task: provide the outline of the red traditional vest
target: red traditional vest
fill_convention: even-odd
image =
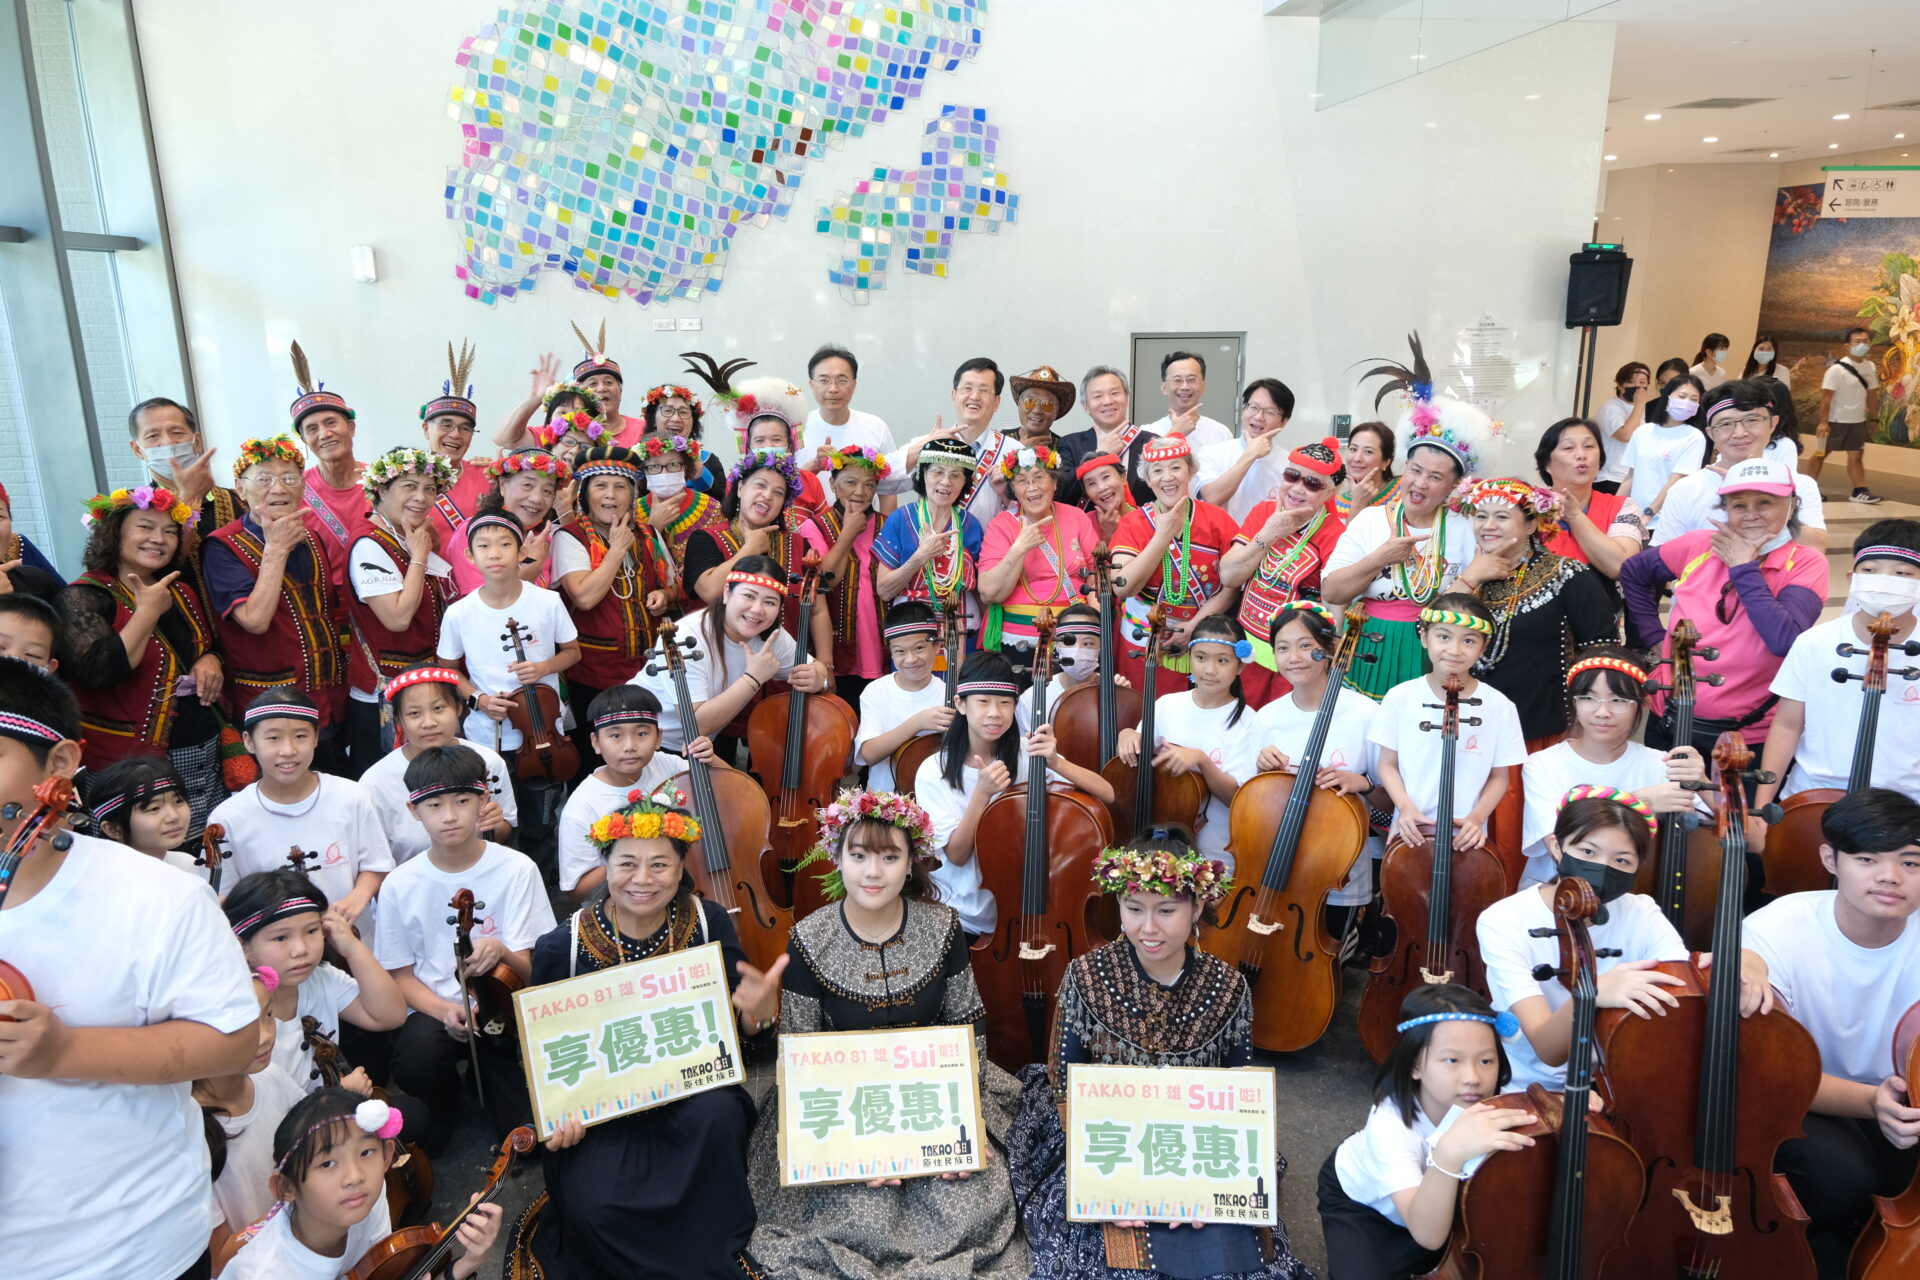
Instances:
[[[108,688],[73,687],[82,712],[85,767],[100,769],[124,758],[167,750],[175,721],[175,685],[211,647],[213,631],[197,591],[180,578],[170,586],[175,611],[188,623],[194,638],[191,652],[177,652],[167,641],[165,631],[155,627],[140,663],[129,677]],[[105,590],[114,599],[114,631],[123,631],[132,621],[134,599],[124,584],[110,575],[91,570],[75,581]]]
[[[352,627],[348,643],[348,667],[350,688],[375,692],[381,684],[407,667],[435,656],[441,619],[453,593],[451,580],[427,574],[421,602],[407,628],[398,632],[387,629],[371,607],[351,591],[351,564],[347,576],[349,587],[346,604]],[[404,543],[385,528],[368,518],[355,524],[348,549],[361,538],[371,539],[391,556],[404,575],[412,561]],[[369,649],[378,668],[377,672],[369,666]]]
[[[218,622],[219,637],[228,663],[224,692],[229,716],[238,721],[250,701],[264,690],[288,683],[300,688],[319,705],[323,727],[331,723],[344,691],[335,617],[337,605],[331,582],[331,562],[325,547],[308,527],[302,533],[315,565],[314,582],[298,583],[285,574],[280,591],[280,605],[267,632],[256,636],[225,615]],[[265,544],[238,520],[208,536],[226,546],[258,577]]]
[[[584,611],[577,608],[563,588],[561,592],[577,630],[581,657],[568,676],[589,688],[603,689],[627,682],[639,668],[655,639],[656,621],[645,609],[645,597],[650,591],[666,589],[670,582],[653,543],[653,535],[641,519],[632,553],[639,567],[631,577],[618,577],[596,606]],[[584,546],[596,568],[607,551],[607,543],[585,516],[576,515],[560,527]]]

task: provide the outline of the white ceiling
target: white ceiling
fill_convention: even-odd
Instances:
[[[1618,24],[1605,151],[1609,170],[1656,163],[1777,162],[1890,147],[1908,139],[1920,144],[1920,109],[1894,111],[1866,109],[1884,103],[1920,99],[1920,0],[1709,0],[1704,4],[1662,0],[1615,0],[1581,17]],[[1674,109],[1678,104],[1721,96],[1776,99],[1734,109]]]

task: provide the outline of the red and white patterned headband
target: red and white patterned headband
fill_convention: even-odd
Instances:
[[[769,576],[737,570],[727,574],[726,585],[751,585],[772,591],[782,596],[788,594],[786,585]]]

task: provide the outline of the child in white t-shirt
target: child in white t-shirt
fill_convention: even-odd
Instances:
[[[124,846],[70,832],[67,848],[43,838],[20,862],[0,895],[0,955],[31,984],[32,996],[0,1001],[0,1140],[0,1204],[4,1204],[5,1270],[9,1276],[104,1280],[135,1276],[176,1277],[205,1262],[214,1210],[210,1158],[201,1114],[191,1098],[191,1080],[243,1071],[258,1051],[259,1002],[237,944],[208,887]],[[65,799],[59,788],[80,768],[81,713],[66,687],[22,660],[0,658],[0,803],[19,804],[30,818],[48,803],[46,836],[60,833]]]
[[[224,1280],[341,1280],[391,1229],[383,1182],[394,1157],[400,1116],[385,1103],[369,1099],[344,1088],[330,1088],[306,1097],[287,1114],[274,1135],[270,1188],[277,1201],[268,1216],[248,1229],[246,1240],[221,1274]],[[477,1275],[494,1246],[503,1216],[498,1203],[473,1206],[455,1234],[464,1254],[452,1263],[450,1274],[461,1280]]]
[[[1414,986],[1401,1004],[1398,1039],[1377,1073],[1372,1106],[1363,1129],[1346,1138],[1328,1157],[1318,1176],[1318,1200],[1330,1276],[1338,1280],[1408,1280],[1437,1266],[1452,1229],[1457,1194],[1469,1165],[1493,1152],[1518,1150],[1533,1145],[1534,1139],[1511,1131],[1531,1123],[1530,1112],[1496,1106],[1493,1100],[1506,1086],[1511,1072],[1498,1033],[1511,1023],[1511,1014],[1496,1014],[1484,996],[1453,983]],[[1434,1132],[1455,1109],[1460,1113],[1437,1140]]]
[[[1047,716],[1051,720],[1066,693],[1092,684],[1099,678],[1103,660],[1098,608],[1082,603],[1067,606],[1057,615],[1054,636],[1054,673],[1047,687]],[[1016,706],[1017,722],[1023,734],[1031,731],[1033,714],[1031,701],[1023,696]],[[1132,683],[1125,675],[1114,675],[1117,687],[1134,688]]]
[[[297,864],[354,923],[365,913],[394,862],[371,797],[359,783],[313,770],[312,764],[319,738],[319,713],[315,704],[295,687],[283,686],[263,692],[249,705],[243,719],[243,741],[260,765],[261,779],[224,800],[209,816],[209,823],[223,826],[232,854],[226,873],[230,878]]]
[[[576,786],[562,812],[559,825],[557,863],[560,888],[576,902],[584,902],[605,882],[605,862],[588,835],[594,821],[631,803],[630,792],[639,791],[651,794],[656,787],[688,769],[686,758],[660,750],[660,702],[650,690],[629,683],[601,690],[588,707],[592,746],[604,763]],[[688,755],[712,765],[716,763],[710,738],[700,737],[691,744]]]
[[[1420,614],[1420,637],[1432,667],[1430,674],[1397,684],[1383,698],[1368,739],[1378,746],[1380,779],[1397,807],[1390,836],[1412,846],[1432,837],[1438,803],[1444,743],[1438,728],[1444,714],[1433,706],[1445,703],[1444,684],[1449,676],[1460,680],[1461,723],[1454,751],[1454,849],[1471,850],[1486,844],[1488,820],[1508,790],[1508,767],[1524,763],[1526,751],[1516,707],[1501,692],[1470,674],[1494,631],[1491,614],[1476,595],[1458,592],[1442,594]],[[1436,726],[1433,732],[1421,731],[1423,722]]]
[[[868,790],[888,793],[913,780],[894,778],[892,756],[913,737],[944,733],[956,713],[945,701],[945,683],[933,680],[933,664],[940,651],[941,624],[933,609],[922,601],[909,601],[893,606],[886,615],[882,638],[888,650],[893,672],[870,682],[861,692],[855,749],[856,765],[866,765]]]
[[[199,858],[180,850],[191,824],[191,809],[183,779],[164,755],[129,757],[98,771],[89,770],[84,774],[86,806],[100,834],[174,867],[202,881],[212,883],[217,893],[234,880],[217,863],[211,873],[204,850]],[[214,843],[222,860],[227,852],[224,835]]]
[[[462,1101],[458,1064],[468,1056],[467,1038],[474,1037],[485,1103],[501,1135],[527,1121],[531,1110],[512,1028],[497,1036],[470,1024],[462,983],[505,964],[525,982],[529,974],[531,946],[555,922],[550,902],[535,865],[523,854],[483,839],[478,824],[485,797],[485,768],[477,754],[462,746],[424,750],[409,766],[406,777],[415,817],[426,827],[431,843],[427,852],[400,867],[390,880],[378,923],[374,952],[398,983],[412,1011],[396,1037],[391,1078],[399,1089],[425,1103],[432,1120],[420,1139],[431,1156],[444,1147]],[[450,903],[463,888],[475,897],[472,955],[461,965],[456,956],[456,927],[449,923]]]
[[[518,820],[518,803],[513,787],[513,775],[503,757],[488,746],[459,737],[466,700],[459,691],[464,678],[456,670],[438,663],[425,663],[398,673],[387,685],[386,696],[392,708],[397,748],[368,766],[358,781],[373,797],[397,865],[425,850],[429,842],[424,830],[410,812],[404,778],[407,765],[425,748],[458,744],[468,746],[480,755],[488,770],[488,802],[482,806],[481,831],[491,840],[507,843]]]
[[[276,1022],[270,1010],[270,999],[280,982],[273,968],[255,968],[254,982],[260,1005],[258,1052],[245,1071],[194,1081],[194,1102],[215,1116],[225,1139],[224,1166],[214,1184],[216,1217],[213,1246],[262,1217],[274,1201],[268,1186],[271,1171],[273,1134],[280,1121],[305,1093],[273,1059]]]

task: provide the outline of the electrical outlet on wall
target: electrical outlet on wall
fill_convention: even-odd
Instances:
[[[676,328],[676,321],[670,317],[659,317],[652,320],[652,328],[654,332],[673,332]]]
[[[685,317],[678,320],[678,330],[684,332],[702,330],[702,320],[698,317]]]

